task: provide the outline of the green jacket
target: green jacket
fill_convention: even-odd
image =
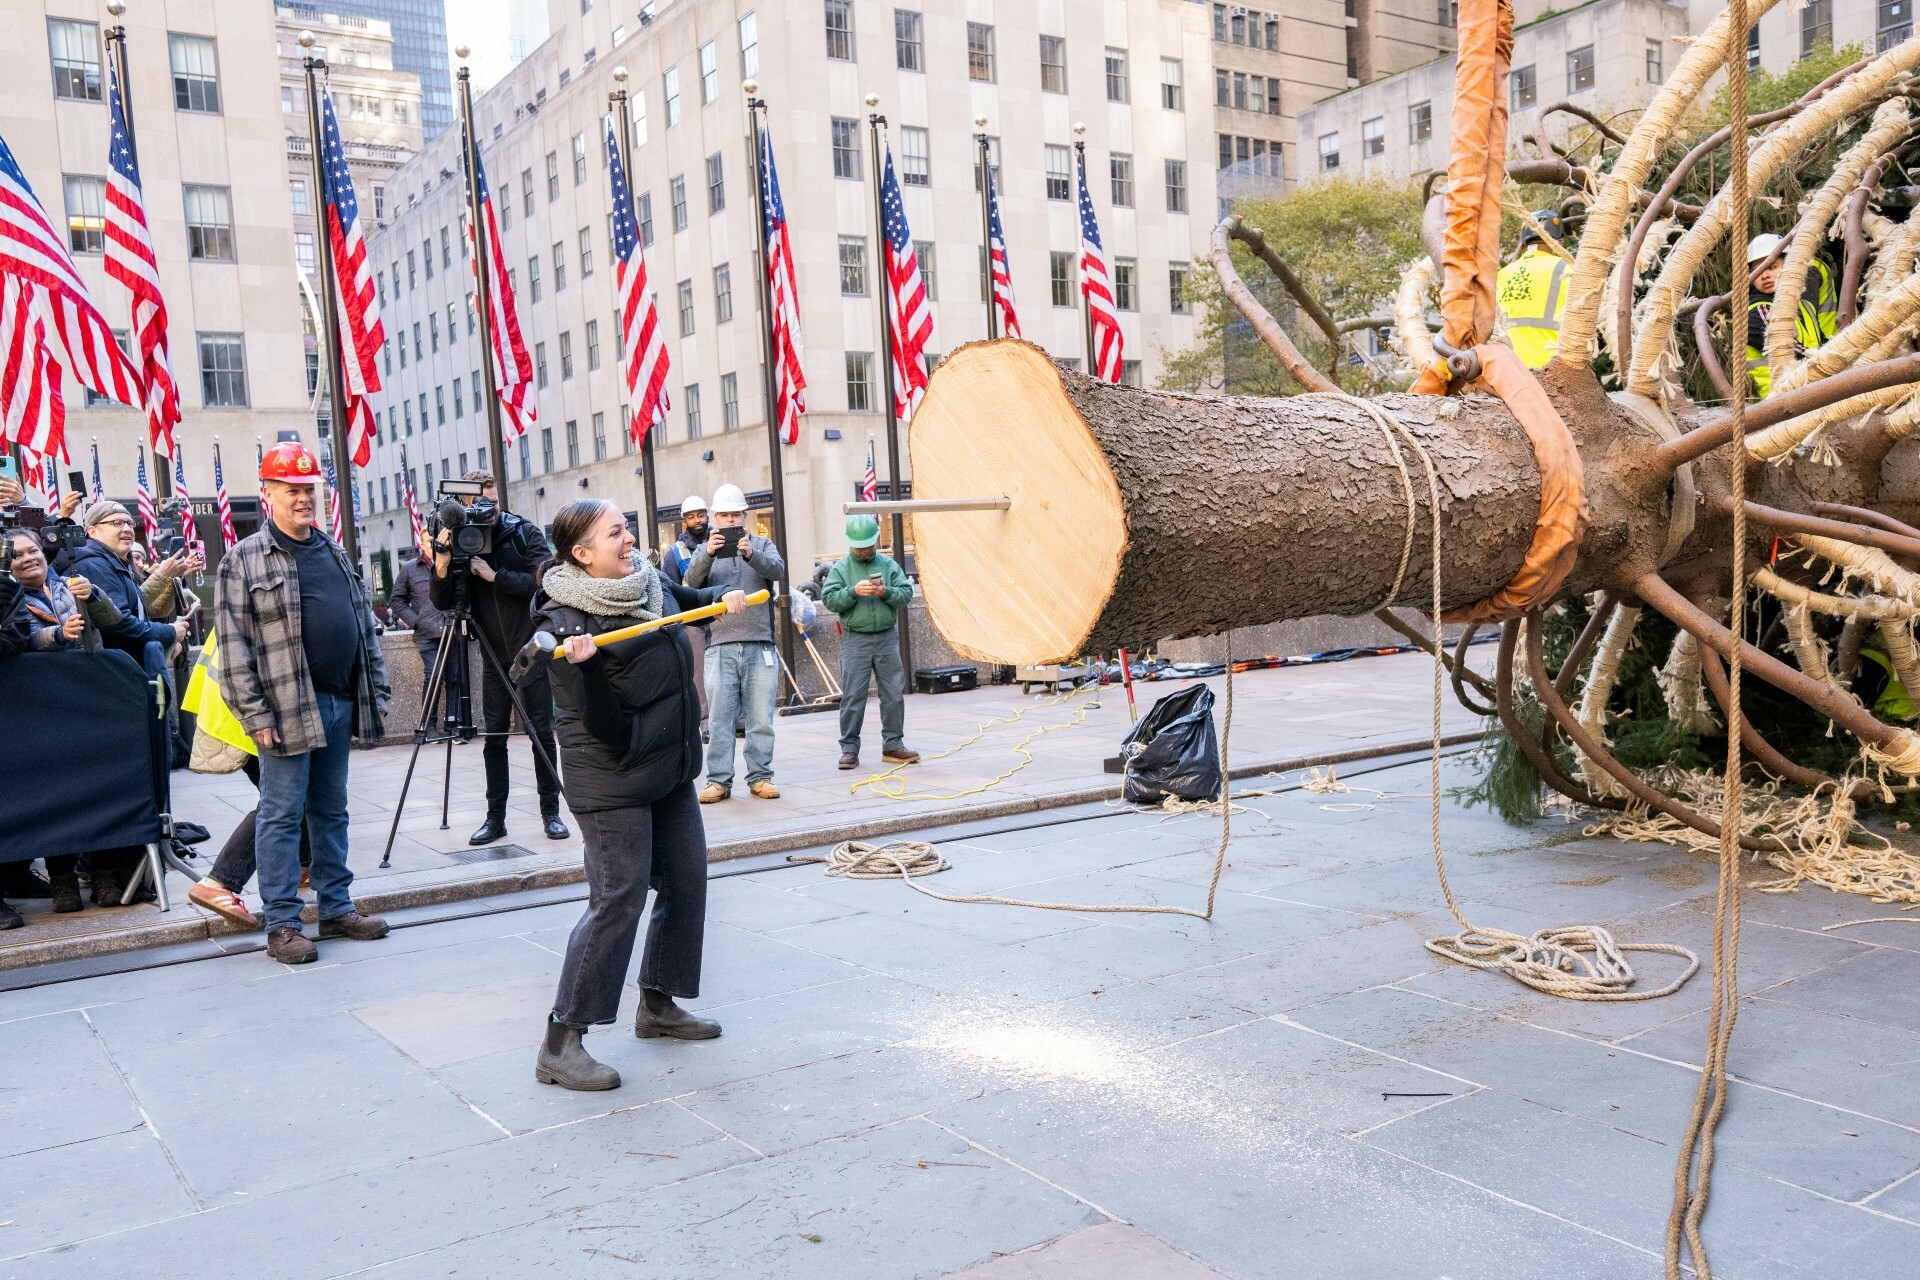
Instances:
[[[878,634],[892,629],[895,624],[895,611],[909,603],[913,594],[912,585],[900,567],[888,556],[877,552],[871,561],[861,561],[849,553],[836,563],[823,584],[822,604],[837,615],[846,631],[857,634]],[[876,572],[883,574],[886,591],[883,596],[865,597],[854,594],[854,586]]]

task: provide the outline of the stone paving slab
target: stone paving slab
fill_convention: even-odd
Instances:
[[[633,1274],[676,1280],[740,1277],[1194,1280],[1355,1276],[1375,1280],[1655,1280],[1678,1138],[1694,1093],[1705,987],[1630,1005],[1565,1004],[1437,959],[1423,942],[1448,928],[1427,846],[1424,763],[1371,774],[1371,809],[1301,792],[1263,798],[1237,826],[1214,920],[939,904],[897,883],[831,881],[814,865],[713,878],[701,1008],[726,1026],[712,1043],[636,1041],[621,1019],[587,1041],[626,1081],[612,1093],[570,1094],[532,1081],[532,1054],[579,903],[564,901],[400,929],[381,943],[324,943],[319,964],[293,971],[241,954],[0,993],[0,1277],[406,1277]],[[1744,996],[1707,1236],[1724,1280],[1909,1277],[1920,1250],[1920,1034],[1910,1023],[1920,954],[1862,929],[1820,931],[1888,908],[1811,889],[1763,898],[1743,938]],[[1506,928],[1610,919],[1623,938],[1702,946],[1714,868],[1669,849],[1584,840],[1555,820],[1511,829],[1447,800],[1444,823],[1464,900]],[[1099,812],[1082,820],[1016,831],[972,830],[941,847],[956,867],[931,885],[1103,902],[1203,902],[1218,820]]]

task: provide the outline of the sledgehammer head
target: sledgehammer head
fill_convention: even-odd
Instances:
[[[550,660],[559,647],[559,641],[551,632],[537,631],[516,656],[510,672],[510,678],[517,685],[525,682],[535,663]]]

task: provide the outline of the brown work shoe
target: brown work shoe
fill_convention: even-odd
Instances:
[[[845,752],[840,755],[837,767],[841,770],[851,770],[857,768],[859,763],[859,758],[857,752]]]
[[[780,791],[771,780],[764,779],[752,783],[749,788],[751,794],[758,798],[770,800],[780,798]]]
[[[334,918],[319,921],[319,935],[322,939],[335,938],[368,941],[384,938],[390,931],[390,924],[383,917],[363,915],[356,910]]]
[[[302,964],[314,961],[317,957],[318,952],[314,942],[307,938],[297,926],[281,926],[270,933],[267,948],[269,958],[284,964]]]
[[[708,783],[698,792],[698,799],[701,804],[714,804],[729,798],[732,790],[717,783]]]
[[[918,762],[920,758],[919,753],[905,747],[883,750],[883,761],[892,764],[910,764]]]

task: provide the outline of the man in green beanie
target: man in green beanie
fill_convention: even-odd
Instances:
[[[839,617],[843,632],[841,641],[840,770],[857,768],[870,677],[878,684],[882,720],[883,760],[890,764],[911,764],[920,757],[905,746],[903,737],[905,680],[895,633],[896,611],[911,602],[913,589],[904,572],[891,558],[878,552],[879,525],[870,515],[851,516],[845,527],[850,552],[832,567],[820,593],[823,605]]]

